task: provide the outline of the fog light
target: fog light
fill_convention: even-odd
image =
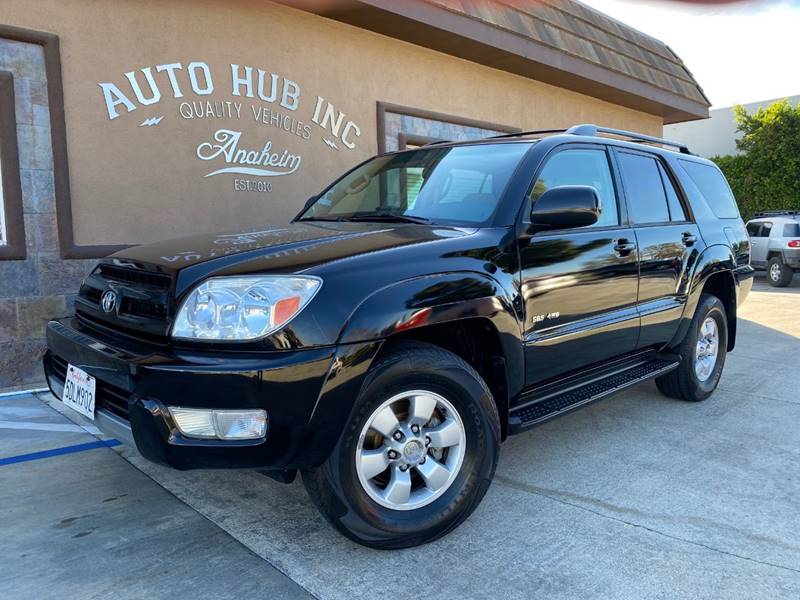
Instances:
[[[214,411],[214,422],[217,435],[220,439],[250,439],[263,437],[266,432],[266,412],[262,410],[227,410],[223,411]]]
[[[176,407],[170,407],[169,410],[179,431],[184,435],[188,437],[203,439],[240,440],[261,438],[265,436],[267,425],[267,412],[261,409],[239,410],[218,410]]]

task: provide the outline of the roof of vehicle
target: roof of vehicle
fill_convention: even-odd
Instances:
[[[788,210],[786,211],[768,211],[757,213],[754,218],[750,219],[747,223],[766,221],[774,222],[783,220],[788,221],[800,221],[800,211],[792,211]]]
[[[510,133],[478,139],[457,141],[441,140],[430,143],[424,147],[445,146],[443,147],[496,143],[538,142],[545,139],[555,141],[579,141],[587,143],[600,143],[636,149],[644,149],[661,153],[667,153],[685,159],[711,165],[715,165],[712,161],[693,154],[686,145],[680,142],[634,132],[604,127],[591,124],[579,124],[566,129],[539,130]],[[399,152],[414,150],[410,148]]]

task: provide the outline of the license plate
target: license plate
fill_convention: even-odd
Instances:
[[[67,369],[67,373],[62,400],[64,404],[90,419],[94,420],[95,398],[96,382],[95,378],[81,369],[70,364]]]

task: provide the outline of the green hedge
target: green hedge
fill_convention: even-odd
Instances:
[[[738,131],[743,133],[742,139],[737,141],[737,148],[742,153],[732,156],[720,156],[712,158],[726,175],[736,198],[743,218],[748,221],[757,211],[791,209],[800,211],[800,105],[794,107],[786,100],[781,100],[750,115],[741,105],[734,108]]]

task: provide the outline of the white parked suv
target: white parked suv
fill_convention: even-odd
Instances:
[[[766,269],[768,282],[774,287],[784,287],[790,284],[795,270],[800,269],[800,211],[777,211],[757,213],[755,218],[749,221],[746,226],[751,243],[751,262],[753,267],[760,269]]]

